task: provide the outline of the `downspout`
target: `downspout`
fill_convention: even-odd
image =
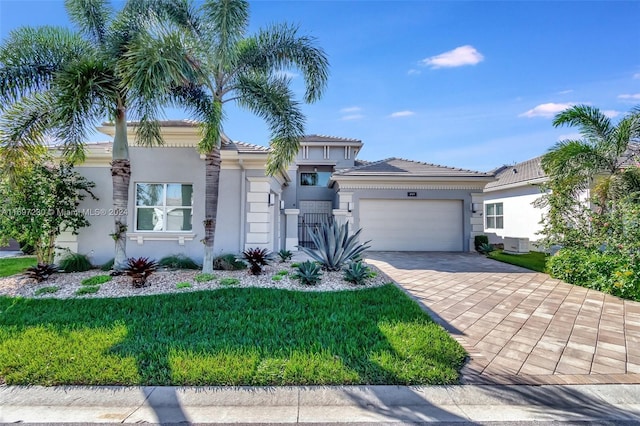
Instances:
[[[244,246],[246,238],[245,232],[246,226],[246,170],[244,167],[242,158],[238,160],[242,171],[241,174],[241,181],[240,214],[240,229],[239,242],[240,252],[244,251]]]

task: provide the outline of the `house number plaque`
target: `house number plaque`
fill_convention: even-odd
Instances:
[[[417,192],[407,192],[407,196],[410,197],[417,197]]]

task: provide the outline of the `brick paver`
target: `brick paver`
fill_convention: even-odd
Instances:
[[[461,343],[471,357],[463,371],[463,383],[550,384],[640,383],[640,303],[624,300],[592,290],[567,284],[543,274],[492,260],[476,254],[456,253],[417,253],[373,252],[367,254],[367,262],[377,266],[418,302]]]

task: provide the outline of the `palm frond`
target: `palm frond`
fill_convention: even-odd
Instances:
[[[580,132],[586,140],[592,143],[596,143],[604,141],[609,141],[614,128],[609,118],[597,108],[587,105],[575,105],[556,115],[553,121],[554,127],[566,126],[575,127],[579,127]]]
[[[22,97],[38,91],[47,90],[55,73],[61,70],[70,62],[91,52],[91,46],[82,38],[66,29],[62,28],[44,26],[36,28],[24,27],[12,32],[0,47],[0,105],[6,105],[17,101]]]
[[[210,34],[213,39],[211,44],[214,49],[214,53],[219,71],[226,69],[227,70],[237,62],[237,57],[238,53],[237,46],[244,36],[248,28],[249,16],[249,5],[247,1],[243,0],[206,0],[201,8],[204,17],[207,18],[211,28]]]
[[[239,76],[239,84],[238,88],[239,96],[238,103],[266,121],[271,133],[271,149],[267,166],[267,174],[273,174],[293,161],[299,150],[300,140],[304,134],[305,118],[289,86],[289,80],[285,77],[270,77],[257,73]]]
[[[298,35],[298,27],[285,24],[280,24],[260,31],[256,36],[246,39],[241,46],[241,58],[240,62],[267,72],[295,68],[302,72],[306,87],[305,102],[310,103],[319,99],[326,87],[328,76],[328,60],[325,52],[315,45],[317,40],[312,37]]]
[[[100,46],[104,46],[107,35],[109,21],[113,15],[113,10],[107,1],[103,0],[65,0],[65,6],[68,14],[72,22],[76,24],[83,33],[87,35],[90,40]]]

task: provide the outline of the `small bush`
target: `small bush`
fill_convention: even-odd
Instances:
[[[371,274],[370,268],[362,262],[353,262],[348,265],[344,270],[343,278],[347,281],[357,285],[361,285],[365,284],[365,281],[370,278]]]
[[[228,277],[220,280],[220,285],[225,286],[231,286],[238,285],[240,282],[240,280],[236,278],[232,278]]]
[[[301,263],[297,268],[297,272],[291,276],[296,279],[297,279],[304,285],[315,285],[320,281],[321,277],[321,268],[319,264],[315,262],[310,261],[306,261]]]
[[[231,254],[224,254],[219,256],[214,259],[213,266],[214,270],[225,270],[230,271],[239,270],[243,270],[247,268],[247,265],[242,261],[237,259],[235,255]]]
[[[481,247],[477,248],[477,250],[479,253],[487,255],[495,250],[494,246],[490,244],[484,244],[484,243],[479,246]]]
[[[107,282],[112,280],[112,277],[108,275],[98,275],[96,276],[90,277],[82,280],[80,285],[87,286],[93,286],[103,284]]]
[[[99,285],[96,285],[92,286],[86,286],[82,287],[75,292],[75,295],[79,296],[98,293],[97,292],[99,291],[100,287]]]
[[[174,269],[199,269],[199,265],[195,263],[192,259],[181,254],[163,257],[158,263],[158,265],[164,267]]]
[[[287,276],[289,273],[289,271],[285,270],[281,270],[277,272],[276,275],[285,276]]]
[[[251,248],[242,252],[243,258],[249,265],[251,274],[256,275],[260,275],[263,270],[263,266],[268,265],[271,258],[271,253],[267,249],[263,248]]]
[[[59,287],[57,286],[47,286],[49,287],[44,287],[39,289],[35,291],[35,295],[37,296],[45,294],[51,294],[56,293],[59,289]]]
[[[59,268],[65,272],[82,272],[90,270],[92,266],[87,255],[76,253],[69,253],[60,260],[59,264]]]
[[[143,287],[146,283],[147,278],[157,269],[157,262],[145,257],[140,257],[138,258],[131,258],[127,259],[126,267],[124,271],[132,280],[132,285],[135,287]]]
[[[293,256],[292,252],[288,250],[284,249],[282,249],[277,253],[280,260],[280,262],[285,262],[291,260]]]
[[[34,279],[35,281],[40,282],[47,280],[50,276],[58,271],[58,267],[53,264],[44,264],[40,263],[35,266],[29,268],[24,272],[24,276],[28,278]]]
[[[282,275],[277,275],[277,274],[273,276],[272,276],[271,280],[274,281],[282,281],[283,277]]]
[[[112,259],[104,263],[100,268],[103,271],[108,271],[112,270],[115,262],[115,259],[112,258]]]
[[[180,282],[176,284],[176,288],[178,289],[187,288],[191,288],[192,286],[192,284],[188,282]]]
[[[474,237],[474,246],[476,251],[480,252],[480,249],[483,244],[489,244],[489,240],[488,236],[484,235],[478,235]]]
[[[208,282],[213,280],[217,278],[215,275],[207,273],[200,273],[196,275],[195,274],[194,280],[197,282]]]
[[[298,268],[300,264],[300,263],[295,262],[291,264],[291,267],[294,268]]]

